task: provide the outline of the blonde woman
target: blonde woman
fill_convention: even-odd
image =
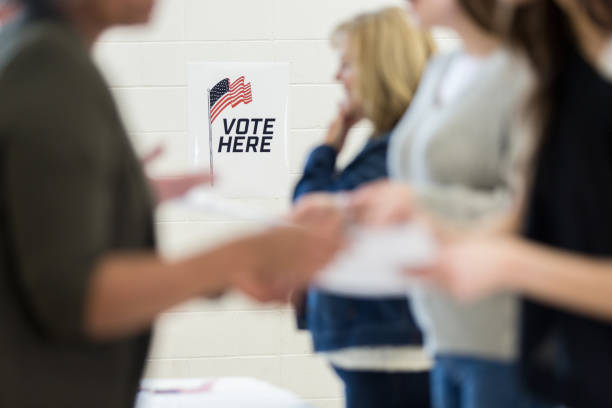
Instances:
[[[425,67],[434,49],[431,37],[415,28],[408,20],[404,11],[399,8],[388,8],[377,12],[362,15],[339,26],[332,36],[332,44],[340,51],[341,59],[336,79],[344,85],[345,97],[322,145],[314,149],[308,158],[304,173],[295,190],[294,200],[315,192],[336,192],[352,190],[366,183],[387,177],[386,163],[389,135],[412,101]],[[301,325],[312,333],[315,351],[326,354],[330,362],[345,384],[347,408],[374,407],[429,407],[428,371],[430,364],[421,347],[421,335],[413,320],[405,297],[370,300],[337,296],[314,290],[309,290],[300,318]],[[369,120],[374,128],[371,138],[350,164],[341,171],[336,171],[336,158],[344,146],[350,129],[363,118]]]

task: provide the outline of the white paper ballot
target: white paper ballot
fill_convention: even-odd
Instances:
[[[314,286],[325,291],[341,295],[378,298],[382,297],[405,296],[412,281],[405,273],[406,269],[422,267],[434,262],[437,252],[437,245],[433,236],[424,226],[414,223],[408,223],[391,227],[377,228],[353,227],[350,232],[349,246],[330,264],[323,270],[316,280]]]

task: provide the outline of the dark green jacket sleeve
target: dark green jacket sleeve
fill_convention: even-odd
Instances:
[[[14,272],[30,313],[44,334],[60,341],[84,340],[84,311],[92,274],[100,260],[109,250],[112,219],[113,156],[107,131],[107,114],[99,103],[99,78],[76,40],[60,30],[44,32],[44,38],[36,35],[19,49],[5,70],[2,87],[3,100],[12,103],[5,118],[3,185],[14,257]]]

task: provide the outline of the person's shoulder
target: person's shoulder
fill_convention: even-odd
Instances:
[[[84,43],[73,30],[65,24],[53,22],[42,22],[28,24],[23,28],[20,37],[18,48],[15,53],[15,56],[29,57],[42,60],[47,59],[57,62],[61,61],[86,63],[88,60],[88,52]]]
[[[430,72],[442,71],[455,59],[463,54],[461,49],[456,49],[456,50],[440,52],[431,57],[427,67],[427,71]]]
[[[104,85],[103,81],[90,57],[89,52],[84,42],[72,28],[66,24],[59,22],[43,21],[41,22],[25,22],[5,36],[7,46],[0,55],[0,87],[5,95],[15,97],[14,93],[21,94],[34,92],[38,95],[48,94],[57,97],[86,87],[91,89],[93,84]]]
[[[461,54],[461,50],[454,50],[452,51],[440,52],[432,56],[429,60],[423,73],[419,87],[419,94],[428,93],[433,92],[435,87],[439,82],[441,78],[447,70],[452,61]]]
[[[382,151],[386,152],[389,144],[391,132],[386,132],[379,134],[373,134],[367,141],[361,150],[358,156],[362,154],[370,154],[377,151]]]
[[[34,138],[46,134],[38,129],[44,127],[65,130],[65,137],[70,136],[67,127],[85,126],[85,118],[92,118],[104,109],[105,113],[109,112],[105,84],[91,60],[87,49],[78,36],[71,28],[60,23],[46,22],[29,22],[18,28],[8,37],[13,43],[8,53],[4,54],[0,63],[0,104],[4,107],[0,112],[0,128],[13,135],[25,133]]]
[[[87,50],[82,41],[72,29],[65,24],[57,22],[44,21],[24,23],[19,27],[7,34],[4,43],[7,44],[0,57],[0,80],[4,78],[14,83],[19,81],[20,77],[26,77],[30,79],[50,74],[57,76],[62,76],[76,81],[84,74],[91,74],[94,66],[90,62]]]
[[[352,163],[357,163],[365,161],[371,162],[381,159],[386,162],[387,153],[390,141],[391,132],[386,132],[379,134],[372,134],[363,147],[353,159]]]
[[[504,84],[505,92],[498,94],[498,97],[505,96],[509,103],[513,105],[526,103],[536,84],[536,75],[527,57],[519,52],[508,48],[503,48],[498,51],[495,61],[495,75],[492,79],[495,83],[490,86],[498,88],[500,83]]]
[[[452,51],[440,52],[434,55],[430,58],[424,71],[417,89],[416,95],[411,102],[410,105],[400,120],[391,131],[389,137],[391,140],[396,139],[394,135],[411,121],[417,112],[423,112],[423,107],[427,107],[427,103],[435,92],[438,85],[441,79],[451,63],[455,58],[461,54],[461,50],[454,50]]]
[[[496,68],[496,73],[499,75],[504,75],[513,81],[507,81],[506,86],[524,87],[525,84],[535,80],[535,73],[530,62],[526,56],[517,50],[514,50],[506,47],[502,47],[493,55],[492,62]]]
[[[434,65],[447,64],[454,59],[463,54],[463,50],[461,48],[448,51],[441,51],[432,56],[430,60],[430,65]]]

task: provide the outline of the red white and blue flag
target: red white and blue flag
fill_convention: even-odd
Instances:
[[[217,83],[210,91],[210,118],[211,124],[214,123],[215,119],[226,109],[231,106],[233,109],[241,103],[249,104],[253,101],[251,89],[251,83],[245,84],[245,77],[242,76],[230,83],[229,78],[226,78]]]

